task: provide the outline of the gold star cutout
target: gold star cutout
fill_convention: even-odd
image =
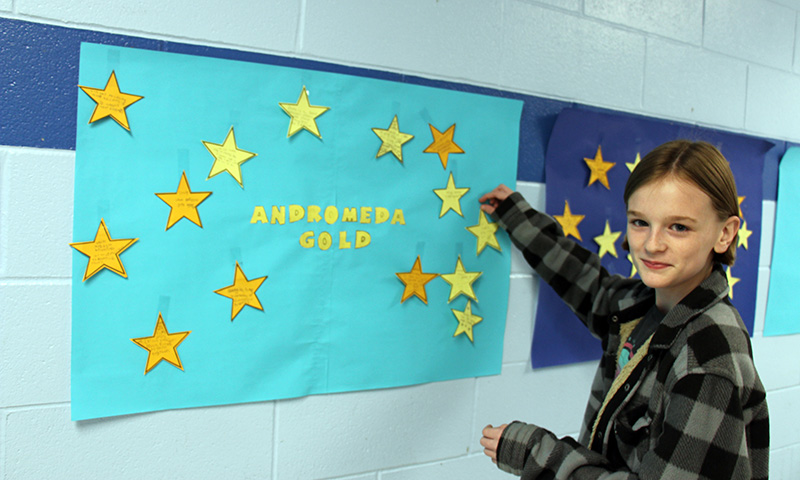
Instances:
[[[741,204],[742,204],[746,197],[747,196],[738,196],[739,214],[740,218],[741,217],[743,216],[741,208]]]
[[[748,240],[750,236],[753,232],[747,229],[747,224],[745,220],[738,232],[738,242],[737,246],[744,246],[745,249],[748,249]]]
[[[553,216],[562,227],[565,236],[572,235],[580,241],[582,241],[578,228],[578,224],[585,218],[585,215],[573,215],[570,209],[568,201],[566,199],[563,215],[555,215]]]
[[[603,234],[594,237],[594,241],[599,245],[599,250],[598,254],[601,259],[607,252],[617,258],[618,256],[615,246],[615,243],[621,234],[621,232],[611,232],[609,222],[607,219]]]
[[[143,98],[142,96],[124,93],[120,92],[116,76],[113,70],[104,89],[100,89],[78,85],[96,104],[95,108],[89,121],[91,123],[106,117],[110,117],[127,130],[130,131],[129,124],[125,109],[129,106]]]
[[[414,136],[410,134],[399,132],[397,115],[395,115],[388,129],[372,128],[372,131],[381,139],[382,143],[380,148],[376,156],[378,158],[387,153],[391,152],[401,163],[403,162],[402,153],[402,148],[403,144],[411,140]]]
[[[215,159],[209,174],[207,180],[223,172],[227,171],[239,184],[243,188],[241,169],[241,164],[258,155],[257,154],[237,148],[233,126],[231,127],[222,145],[210,142],[201,141]]]
[[[482,209],[479,212],[479,224],[465,228],[477,237],[477,256],[481,253],[487,245],[499,251],[502,251],[495,234],[498,229],[498,225],[488,221]]]
[[[178,190],[174,193],[156,193],[154,194],[171,207],[170,212],[165,230],[167,230],[184,217],[185,218],[202,228],[202,225],[197,208],[212,192],[192,192],[190,188],[184,171],[178,186]]]
[[[602,156],[601,148],[599,145],[594,159],[586,158],[583,159],[591,171],[589,182],[587,186],[591,185],[596,181],[600,181],[606,188],[610,190],[609,181],[608,183],[607,172],[616,164],[612,162],[604,162]]]
[[[451,289],[448,303],[455,299],[458,295],[463,294],[468,297],[477,302],[478,301],[472,288],[472,284],[476,279],[482,275],[482,272],[466,272],[461,259],[459,255],[454,273],[450,274],[442,274],[441,278],[451,285]]]
[[[308,94],[304,85],[297,103],[279,103],[280,106],[291,119],[287,135],[289,137],[304,129],[321,139],[321,136],[315,119],[330,109],[329,107],[319,106],[313,106],[309,104]]]
[[[94,240],[95,241],[72,243],[69,245],[90,258],[83,278],[83,282],[105,268],[127,279],[127,274],[119,256],[124,251],[139,239],[138,238],[128,239],[112,239],[106,226],[102,218]]]
[[[640,154],[641,153],[637,152],[635,160],[633,163],[630,163],[626,162],[626,165],[629,170],[629,172],[633,172],[633,171],[640,162],[641,160]]]
[[[421,261],[419,256],[418,256],[410,272],[400,272],[396,273],[397,277],[402,281],[405,286],[401,300],[401,304],[413,295],[417,296],[421,300],[427,305],[427,296],[425,286],[430,281],[439,276],[438,274],[424,273],[421,268]]]
[[[462,333],[466,334],[470,340],[470,341],[474,343],[473,334],[473,326],[482,321],[482,317],[472,314],[471,304],[469,300],[468,300],[464,311],[458,311],[454,309],[451,309],[458,322],[457,328],[453,336],[455,337]]]
[[[631,271],[629,277],[630,278],[631,278],[637,274],[637,270],[634,263],[633,264],[633,259],[631,254],[627,254],[627,260],[630,262],[631,266]]]
[[[731,268],[729,265],[726,270],[726,276],[729,287],[729,292],[728,294],[731,299],[733,299],[733,289],[734,285],[740,281],[740,278],[733,277],[731,273]]]
[[[433,141],[424,151],[424,153],[437,153],[444,168],[446,169],[450,152],[451,153],[465,153],[453,140],[455,128],[455,124],[451,125],[444,133],[438,131],[433,125],[429,124],[430,129],[433,136]]]
[[[452,171],[450,174],[446,188],[433,190],[436,195],[442,200],[442,205],[439,218],[449,211],[452,210],[463,217],[460,204],[460,199],[471,189],[467,188],[456,188]]]
[[[249,281],[236,261],[234,283],[231,285],[215,291],[214,293],[230,298],[232,302],[231,322],[246,305],[263,311],[262,305],[256,295],[256,291],[268,277],[264,276]]]
[[[187,331],[170,334],[167,330],[164,322],[161,313],[159,312],[157,321],[153,335],[149,337],[133,338],[131,340],[142,348],[148,351],[148,356],[145,371],[145,375],[163,360],[165,360],[180,369],[184,371],[181,361],[177,352],[177,347],[188,335],[192,331]]]

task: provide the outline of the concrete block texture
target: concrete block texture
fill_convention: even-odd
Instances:
[[[123,480],[146,478],[185,479],[189,480],[230,478],[253,479],[269,478],[272,465],[272,448],[273,406],[270,402],[222,407],[171,411],[71,423],[68,405],[3,411],[5,457],[0,468],[4,479],[67,478],[112,478]]]
[[[641,109],[645,52],[645,40],[642,35],[601,23],[592,19],[515,0],[511,0],[505,5],[503,49],[502,86],[534,94],[565,98],[596,105],[625,109]]]
[[[768,392],[767,399],[770,412],[770,446],[773,450],[800,445],[800,429],[796,428],[800,420],[800,386],[796,386],[791,388]]]
[[[490,84],[496,84],[500,67],[503,31],[502,0],[443,0],[436,2],[425,0],[409,0],[401,2],[385,2],[370,0],[349,0],[334,2],[323,0],[307,0],[301,53],[308,56],[352,64],[399,70],[430,76]]]
[[[71,300],[69,284],[51,285],[17,285],[4,283],[0,280],[0,357],[0,408],[61,402],[68,402],[70,397],[70,335],[71,329],[70,312]]]
[[[538,295],[539,283],[538,277],[528,276],[512,276],[510,283],[510,291],[505,335],[504,340],[503,363],[529,363]]]
[[[785,70],[791,70],[794,52],[796,11],[768,0],[705,0],[705,18],[703,46],[709,49],[759,64]]]
[[[494,480],[509,480],[513,477],[502,471],[486,456],[482,453],[477,453],[468,456],[409,467],[399,470],[382,473],[381,480],[458,480],[471,479]]]
[[[648,38],[647,43],[647,61],[645,73],[644,106],[646,110],[671,118],[689,119],[694,122],[731,128],[740,129],[744,126],[747,85],[747,65],[744,61],[715,54],[697,47],[656,38]]]
[[[38,277],[70,277],[72,252],[70,247],[72,228],[74,165],[75,152],[20,148],[6,148],[2,171],[2,184],[4,191],[0,196],[2,200],[0,218],[0,276],[29,278]]]
[[[293,0],[272,0],[268,2],[252,2],[244,0],[235,0],[221,4],[188,0],[175,0],[168,2],[145,0],[134,2],[105,2],[101,0],[88,0],[84,2],[72,2],[68,0],[49,0],[45,2],[34,0],[14,0],[17,12],[22,15],[88,27],[99,26],[143,35],[218,43],[263,51],[287,52],[294,51],[300,15],[300,2]]]
[[[498,425],[516,420],[539,425],[550,430],[559,436],[569,435],[579,430],[596,368],[596,362],[585,363],[531,370],[529,364],[504,365],[502,376],[478,378],[478,388],[475,413],[477,427],[481,429],[488,424]],[[472,446],[473,451],[480,451],[479,437],[474,439]]]
[[[633,0],[619,1],[597,0],[585,0],[584,9],[585,14],[610,22],[617,23],[635,29],[670,38],[698,46],[702,41],[703,21],[703,2],[696,0]]]
[[[768,68],[750,65],[748,75],[747,112],[745,126],[747,130],[776,138],[800,142],[800,116],[794,114],[800,107],[800,76]]]
[[[277,432],[276,436],[277,480],[328,478],[351,475],[465,455],[473,437],[472,416],[474,401],[475,379],[465,379],[392,389],[312,396],[300,399],[283,401],[278,404],[276,420]]]

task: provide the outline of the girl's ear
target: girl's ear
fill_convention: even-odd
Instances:
[[[736,238],[740,225],[741,219],[737,216],[730,216],[723,224],[719,238],[714,247],[714,251],[719,254],[725,253]]]

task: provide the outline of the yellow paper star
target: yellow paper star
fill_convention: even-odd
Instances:
[[[453,140],[455,128],[455,124],[452,125],[443,133],[437,130],[433,125],[429,124],[430,129],[433,136],[433,141],[424,151],[424,153],[437,153],[444,168],[446,169],[450,152],[451,153],[465,153]]]
[[[611,232],[609,222],[607,219],[603,234],[594,237],[594,241],[599,245],[599,250],[598,254],[601,259],[607,252],[617,258],[618,256],[615,246],[615,242],[620,236],[622,232]]]
[[[578,224],[585,218],[585,215],[573,215],[571,212],[568,201],[565,199],[564,215],[554,215],[553,217],[558,221],[562,228],[565,236],[572,235],[580,241],[582,241],[578,228]]]
[[[748,249],[748,240],[750,236],[753,232],[747,229],[747,224],[745,220],[738,232],[738,242],[737,246],[744,246],[745,249]]]
[[[741,205],[746,198],[746,196],[738,196],[739,214],[740,218],[741,217],[743,216],[741,208]]]
[[[291,119],[287,135],[289,137],[304,129],[321,139],[321,136],[315,119],[330,109],[327,107],[310,105],[306,88],[303,86],[300,96],[296,103],[279,103],[280,106]]]
[[[473,334],[473,326],[482,321],[482,317],[472,314],[471,304],[469,300],[468,300],[464,311],[458,311],[454,309],[451,309],[458,322],[457,328],[453,336],[455,337],[464,332],[468,337],[470,341],[474,343]]]
[[[130,131],[129,124],[125,109],[129,106],[143,98],[142,96],[124,93],[120,92],[116,76],[113,70],[104,89],[100,89],[83,86],[78,87],[85,92],[97,104],[89,121],[91,123],[106,117],[110,117],[127,130]]]
[[[498,225],[488,221],[483,211],[479,210],[479,224],[467,227],[465,228],[477,237],[477,256],[481,253],[487,245],[499,251],[502,251],[495,234],[498,229]]]
[[[731,268],[729,265],[726,270],[726,276],[729,287],[729,292],[728,294],[731,299],[733,299],[733,289],[734,285],[740,281],[740,278],[733,277],[731,272]]]
[[[634,263],[633,264],[633,259],[631,254],[627,254],[627,258],[631,265],[631,271],[629,277],[630,278],[637,274],[637,270]]]
[[[223,172],[227,171],[239,184],[243,188],[241,165],[248,160],[258,155],[257,154],[237,148],[233,126],[231,127],[222,145],[210,142],[201,141],[215,159],[209,174],[207,180]]]
[[[601,148],[599,145],[594,159],[586,158],[583,159],[591,171],[589,182],[587,186],[591,185],[596,181],[600,181],[606,188],[610,190],[609,181],[608,183],[607,172],[616,164],[612,162],[604,162],[602,156]]]
[[[411,140],[415,136],[405,133],[399,131],[397,115],[395,115],[388,129],[372,128],[372,131],[381,139],[382,143],[380,148],[376,156],[378,158],[385,154],[390,152],[401,162],[403,162],[402,153],[402,148],[403,144]]]
[[[192,192],[190,188],[184,171],[178,186],[178,190],[174,193],[156,193],[154,194],[171,207],[170,213],[165,231],[170,228],[181,219],[185,218],[202,228],[202,225],[197,208],[212,192]]]
[[[451,288],[448,303],[455,299],[458,295],[463,294],[468,297],[477,302],[478,301],[472,288],[472,284],[476,279],[482,275],[482,272],[467,272],[464,267],[460,256],[459,255],[454,273],[450,274],[441,274],[441,278],[451,285]]]
[[[159,312],[156,326],[153,335],[149,337],[133,338],[130,340],[149,352],[144,373],[145,375],[163,360],[165,360],[183,371],[182,363],[177,351],[177,347],[192,331],[187,331],[175,333],[169,333],[166,328],[161,313]]]
[[[250,306],[259,310],[263,310],[261,303],[256,295],[256,291],[268,277],[264,276],[249,281],[236,261],[234,283],[231,285],[215,291],[214,293],[230,298],[232,302],[231,322],[245,306]]]
[[[421,258],[418,256],[410,272],[400,272],[396,273],[397,277],[402,281],[405,286],[401,300],[401,304],[413,295],[417,296],[421,300],[427,305],[427,296],[425,286],[430,281],[439,276],[438,274],[424,273],[421,268]]]
[[[629,170],[629,172],[633,172],[633,171],[640,162],[641,160],[640,154],[641,153],[637,152],[635,160],[633,163],[630,163],[626,162],[626,165]]]
[[[446,188],[433,190],[436,195],[442,200],[442,204],[439,218],[449,211],[452,210],[463,217],[460,204],[460,199],[471,189],[467,188],[456,188],[452,171],[450,174]]]
[[[78,242],[69,244],[74,248],[85,255],[89,257],[89,259],[83,279],[84,282],[104,268],[105,268],[127,279],[126,272],[119,255],[139,239],[138,238],[128,239],[112,239],[106,226],[102,218],[93,242]]]

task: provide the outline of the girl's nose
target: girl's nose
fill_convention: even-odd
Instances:
[[[656,229],[652,229],[646,240],[645,245],[646,250],[650,252],[655,252],[662,251],[665,247],[663,240],[663,235],[660,231]]]

